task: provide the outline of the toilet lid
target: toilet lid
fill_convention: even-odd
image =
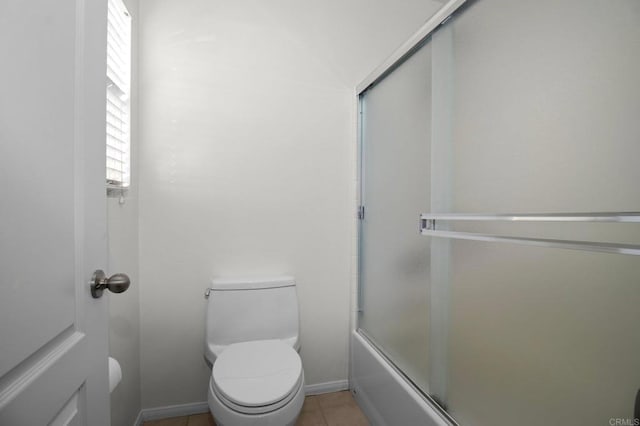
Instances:
[[[212,371],[212,380],[217,390],[227,399],[236,404],[249,407],[263,406],[277,403],[287,397],[296,387],[299,383],[302,371],[301,361],[296,351],[290,346],[278,340],[262,340],[233,344],[226,348],[215,361]]]

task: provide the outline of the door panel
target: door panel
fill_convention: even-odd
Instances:
[[[33,356],[6,378],[12,378],[13,389],[8,387],[3,394],[3,404],[0,411],[0,425],[49,425],[72,395],[76,394],[86,380],[88,373],[88,349],[86,335],[78,331],[66,334],[60,341],[46,346],[32,355]],[[80,414],[85,415],[83,406]]]
[[[0,14],[5,21],[0,24],[3,57],[14,59],[2,79],[5,83],[1,101],[0,127],[2,134],[0,180],[10,184],[3,187],[2,220],[2,256],[0,264],[4,297],[10,297],[12,301],[0,310],[0,335],[3,341],[15,342],[11,345],[4,345],[0,359],[0,375],[4,375],[26,357],[75,323],[75,300],[67,296],[74,293],[74,267],[75,245],[73,227],[74,216],[73,167],[75,124],[74,126],[75,2],[56,2],[56,19],[51,19],[51,7],[35,10],[11,9],[12,3],[3,2]],[[29,334],[15,324],[33,324]],[[27,13],[25,17],[16,22],[14,16]],[[31,304],[39,309],[24,309]],[[50,108],[55,106],[56,111],[53,115]]]
[[[445,24],[454,37],[451,46],[453,85],[451,164],[451,213],[548,213],[583,212],[594,217],[600,212],[632,212],[640,210],[640,168],[636,165],[640,154],[640,88],[637,77],[640,73],[640,3],[633,0],[539,1],[485,0],[473,2]],[[599,425],[633,418],[633,401],[640,384],[640,335],[638,331],[640,257],[509,243],[452,240],[449,261],[449,326],[447,408],[460,424],[493,425],[539,425],[544,424]],[[640,239],[639,223],[517,221],[440,221],[436,229],[461,232],[466,239],[480,234],[593,243],[638,244]]]
[[[428,180],[430,156],[431,116],[431,47],[425,45],[390,75],[362,96],[363,122],[362,134],[364,179],[362,193],[365,212],[361,234],[360,283],[361,287],[360,326],[379,346],[395,364],[408,374],[418,386],[427,392],[429,309],[428,311],[429,243],[416,229],[420,209],[429,209],[430,194]]]
[[[0,2],[0,42],[2,94],[0,98],[0,177],[2,181],[0,217],[0,425],[80,424],[109,425],[109,409],[107,369],[107,299],[91,299],[88,282],[93,270],[103,268],[106,262],[104,171],[105,70],[106,44],[106,3],[66,0],[57,2],[7,0]]]
[[[51,422],[50,426],[78,426],[82,425],[81,404],[81,396],[79,391],[66,403],[60,412],[56,415],[55,419]]]

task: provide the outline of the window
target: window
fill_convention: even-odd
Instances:
[[[130,183],[130,130],[131,54],[131,18],[122,0],[108,0],[107,62],[106,115],[106,182],[108,188],[127,188]]]

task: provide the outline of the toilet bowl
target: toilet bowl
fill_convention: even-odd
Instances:
[[[295,424],[304,402],[304,374],[298,350],[298,311],[294,280],[290,277],[258,279],[213,280],[209,292],[209,305],[207,311],[205,357],[212,365],[208,394],[208,405],[217,424],[224,426],[245,426],[256,425],[279,426]]]
[[[278,340],[263,340],[232,344],[218,358],[213,366],[209,386],[208,403],[218,422],[224,426],[273,425],[293,425],[301,409],[304,399],[304,376],[299,356],[292,347]]]

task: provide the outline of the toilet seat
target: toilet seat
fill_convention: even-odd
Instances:
[[[303,384],[302,367],[298,353],[290,346],[279,340],[260,340],[233,344],[227,347],[217,359],[213,366],[211,380],[211,389],[226,406],[236,411],[247,414],[257,414],[270,412],[282,407],[291,401]]]

